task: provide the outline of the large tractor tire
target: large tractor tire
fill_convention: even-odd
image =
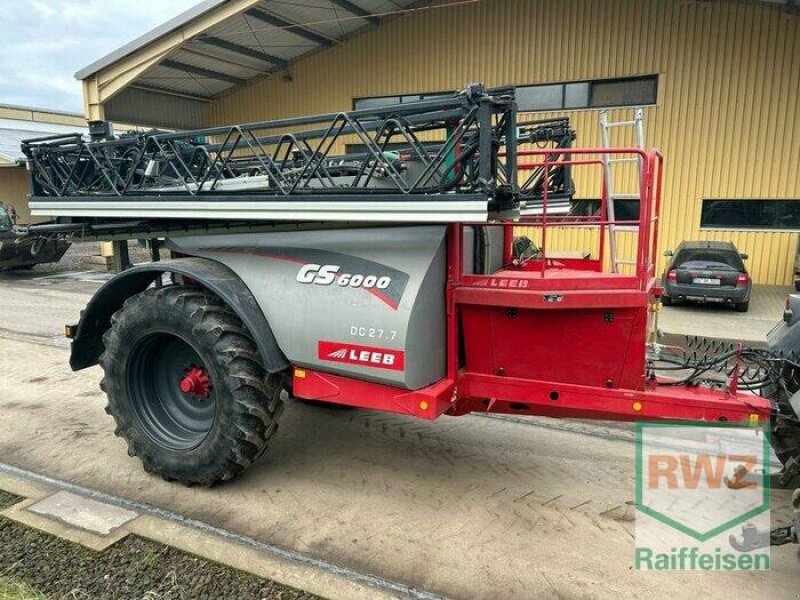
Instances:
[[[146,471],[186,484],[210,485],[233,478],[261,457],[276,432],[282,407],[283,375],[267,375],[255,342],[235,313],[213,294],[193,286],[168,286],[150,289],[130,298],[112,318],[112,325],[103,338],[105,349],[99,360],[105,375],[100,385],[109,398],[106,412],[116,420],[116,434],[127,441],[129,455],[139,457]]]
[[[784,389],[774,384],[769,384],[761,389],[761,394],[772,400],[776,411],[772,419],[770,441],[776,456],[784,466],[789,466],[792,461],[800,461],[800,424],[789,401],[790,396],[800,389],[800,373],[792,367],[785,367],[783,373]],[[800,482],[800,478],[794,476],[791,482],[791,486],[796,487]]]

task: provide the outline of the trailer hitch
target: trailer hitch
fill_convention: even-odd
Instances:
[[[792,500],[793,512],[793,523],[788,526],[777,527],[769,531],[760,531],[753,523],[746,523],[742,528],[740,538],[733,534],[729,535],[729,542],[734,549],[740,552],[747,552],[771,546],[778,546],[793,543],[799,543],[798,536],[800,529],[800,487],[793,492]]]
[[[800,475],[800,461],[798,461],[797,457],[791,457],[785,464],[783,469],[779,476],[778,482],[780,486],[786,486],[795,476]]]
[[[798,543],[795,527],[794,525],[775,528],[770,531],[760,531],[756,526],[751,523],[747,523],[742,528],[741,536],[737,536],[732,533],[729,537],[729,541],[732,547],[739,552],[747,552],[771,546],[777,546],[792,543]]]

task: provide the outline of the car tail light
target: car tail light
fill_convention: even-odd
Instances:
[[[675,270],[676,269],[670,269],[667,274],[667,280],[671,282],[676,282],[677,280],[677,274]]]
[[[737,286],[741,287],[742,286],[746,286],[749,282],[749,276],[745,273],[743,272],[739,274],[737,281]]]

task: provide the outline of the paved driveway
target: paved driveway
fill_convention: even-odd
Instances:
[[[525,421],[480,417],[444,418],[432,423],[366,411],[318,408],[292,403],[286,411],[278,437],[267,459],[238,479],[214,489],[185,488],[145,474],[136,459],[127,457],[124,442],[113,436],[113,422],[102,412],[106,401],[98,389],[99,369],[72,374],[67,367],[67,350],[58,339],[63,321],[73,321],[96,284],[90,281],[53,280],[0,276],[0,461],[168,509],[272,543],[456,598],[609,597],[790,598],[800,589],[800,573],[794,549],[775,549],[771,573],[640,573],[632,570],[633,544],[634,449],[629,429],[601,423],[587,424],[542,419]],[[775,514],[787,514],[788,492],[773,492]]]
[[[694,335],[726,339],[734,339],[749,342],[765,342],[767,334],[782,317],[783,309],[787,295],[795,290],[790,286],[754,286],[749,311],[745,313],[737,313],[730,307],[712,304],[686,304],[663,307],[659,315],[659,327],[667,333],[681,335]]]

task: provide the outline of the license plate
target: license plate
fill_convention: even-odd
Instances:
[[[694,284],[715,285],[719,286],[721,283],[721,279],[709,278],[694,278],[693,281]]]

